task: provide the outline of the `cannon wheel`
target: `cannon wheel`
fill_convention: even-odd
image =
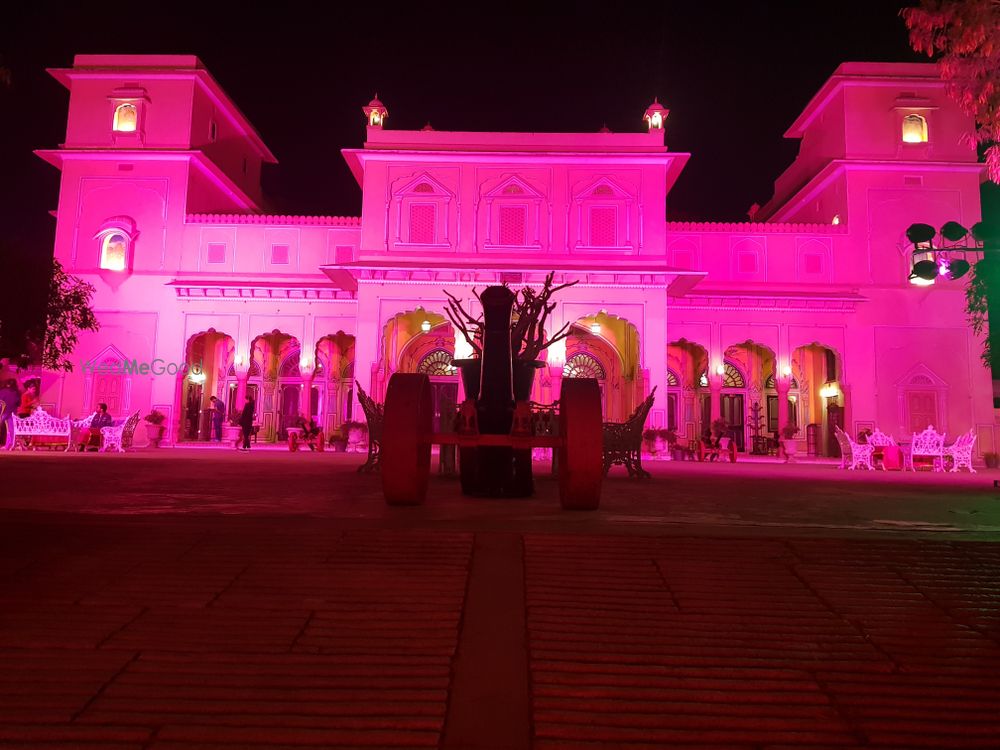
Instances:
[[[559,450],[559,478],[560,500],[563,509],[591,510],[599,507],[602,481],[604,477],[603,466],[603,432],[600,389],[595,379],[567,379],[562,380],[560,399],[559,428],[565,442]]]
[[[386,393],[380,459],[383,492],[388,505],[419,505],[425,501],[428,486],[431,452],[431,446],[428,441],[432,426],[432,405],[430,381],[426,374],[394,373],[390,379]]]

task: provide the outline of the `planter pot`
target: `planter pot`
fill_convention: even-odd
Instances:
[[[335,440],[330,444],[333,452],[345,452],[347,448],[347,440]]]
[[[782,448],[785,454],[786,458],[785,462],[787,463],[794,462],[794,458],[797,453],[798,447],[796,440],[782,440]]]
[[[984,461],[987,468],[994,469],[1000,467],[1000,455],[994,454],[984,454]]]
[[[235,446],[242,436],[242,431],[239,426],[229,425],[223,425],[222,431],[223,443],[231,443]]]
[[[148,440],[151,446],[155,448],[159,447],[161,441],[165,432],[165,424],[154,424],[146,422],[146,431]]]
[[[467,359],[454,359],[451,364],[460,370],[459,371],[466,399],[478,400],[481,380],[481,360],[478,358],[471,358]]]
[[[661,437],[654,438],[654,453],[659,454],[664,452],[666,448],[666,444],[665,440]]]

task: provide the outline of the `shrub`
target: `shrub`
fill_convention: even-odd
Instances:
[[[159,411],[154,409],[149,414],[144,417],[144,420],[149,423],[155,425],[160,425],[164,423],[166,419],[166,415]]]

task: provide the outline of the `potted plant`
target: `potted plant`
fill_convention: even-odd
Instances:
[[[361,451],[360,445],[364,440],[367,429],[367,424],[357,421],[352,420],[344,422],[341,426],[342,435],[346,435],[347,445],[346,450],[353,452]]]
[[[792,462],[797,452],[798,445],[795,438],[799,430],[797,426],[793,424],[788,424],[781,429],[781,446],[786,458],[786,463]]]
[[[144,417],[146,424],[146,430],[148,439],[151,445],[155,448],[159,447],[165,431],[165,425],[166,415],[154,408],[149,414]]]
[[[986,467],[993,469],[1000,467],[1000,453],[994,452],[984,452],[983,457]]]
[[[646,452],[654,456],[659,449],[657,446],[657,438],[660,431],[654,428],[644,429],[642,435],[646,448]]]
[[[346,452],[348,440],[343,434],[335,432],[329,439],[329,445],[334,452]]]

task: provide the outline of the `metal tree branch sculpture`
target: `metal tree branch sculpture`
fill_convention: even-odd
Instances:
[[[511,350],[517,360],[535,361],[541,352],[554,343],[568,337],[572,323],[566,324],[550,337],[546,338],[545,324],[556,305],[550,300],[555,293],[578,283],[577,281],[554,285],[554,272],[549,272],[540,291],[526,285],[517,294],[512,315],[511,330]],[[451,322],[462,334],[477,356],[482,356],[482,317],[474,317],[465,308],[459,299],[445,290],[448,301],[446,311]],[[473,287],[472,294],[479,300],[479,293]]]

